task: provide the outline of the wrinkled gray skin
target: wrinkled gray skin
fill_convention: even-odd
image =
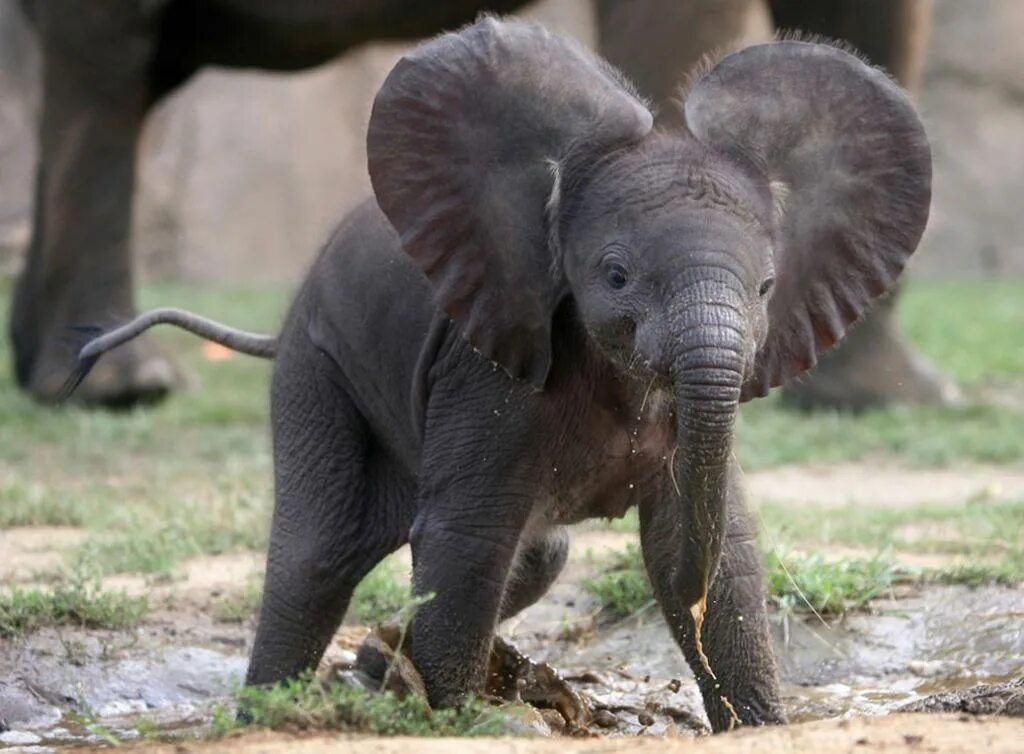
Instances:
[[[523,0],[447,0],[435,3],[389,0],[66,0],[21,0],[39,39],[44,61],[43,104],[38,130],[40,149],[32,239],[25,268],[17,283],[9,326],[17,383],[40,401],[53,402],[73,357],[66,334],[75,325],[107,326],[131,317],[134,311],[130,238],[131,197],[134,189],[136,145],[147,111],[204,65],[297,70],[321,63],[372,38],[417,38],[470,21],[481,8],[501,13],[520,6]],[[669,104],[681,79],[705,53],[729,44],[742,33],[747,11],[764,0],[595,0],[599,49],[657,103],[666,122],[677,121]],[[813,380],[799,383],[805,403],[862,407],[898,400],[940,402],[946,385],[906,349],[886,306],[821,366]],[[905,86],[912,86],[923,57],[930,5],[928,0],[769,0],[766,4],[779,28],[804,30],[850,41],[874,62],[890,70]],[[91,404],[124,405],[160,399],[178,381],[171,360],[142,338],[110,355],[80,388],[77,400]]]
[[[573,44],[533,26],[488,20],[425,44],[399,62],[376,97],[368,134],[368,163],[375,196],[343,222],[309,273],[276,344],[272,402],[276,499],[262,608],[246,682],[257,685],[285,679],[317,664],[359,581],[386,555],[411,543],[415,593],[436,595],[415,614],[410,648],[433,705],[451,705],[481,686],[495,624],[541,597],[565,563],[565,525],[639,508],[643,556],[665,618],[697,678],[714,730],[745,724],[784,722],[766,623],[760,558],[731,448],[738,405],[803,372],[895,281],[924,230],[930,199],[930,151],[919,121],[904,95],[887,77],[838,49],[799,41],[762,45],[728,56],[696,82],[685,101],[685,129],[653,131],[651,114],[615,72]],[[703,607],[705,664],[698,655],[694,618]],[[256,354],[267,342],[230,335]]]

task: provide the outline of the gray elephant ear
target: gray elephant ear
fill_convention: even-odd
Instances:
[[[459,31],[433,39],[399,61],[375,98],[368,131],[368,167],[377,202],[400,235],[403,249],[420,265],[435,288],[439,305],[457,322],[468,341],[514,376],[543,387],[551,362],[551,318],[564,290],[560,264],[549,247],[545,207],[558,196],[551,166],[570,148],[587,141],[596,149],[645,136],[652,128],[652,114],[613,71],[578,45],[534,25],[501,21],[488,17]]]
[[[755,398],[815,365],[818,355],[836,343],[876,298],[891,288],[916,248],[928,218],[931,188],[931,155],[923,127],[905,93],[881,71],[832,46],[801,41],[783,41],[754,46],[728,56],[696,83],[685,103],[685,117],[690,130],[701,142],[746,164],[767,181],[779,212],[774,245],[776,285],[769,307],[769,332],[741,399]]]

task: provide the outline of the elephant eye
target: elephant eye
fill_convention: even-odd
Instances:
[[[605,275],[608,285],[613,289],[618,290],[624,288],[628,280],[627,272],[624,266],[617,262],[611,262],[605,265]]]
[[[772,289],[774,287],[775,281],[774,277],[768,276],[762,283],[759,290],[759,294],[762,298],[766,296]]]

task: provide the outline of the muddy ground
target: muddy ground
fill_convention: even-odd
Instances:
[[[788,714],[796,726],[783,731],[748,732],[691,743],[689,739],[707,732],[694,682],[653,605],[626,619],[610,620],[579,582],[601,569],[601,554],[623,549],[636,535],[588,525],[575,533],[570,562],[559,582],[542,601],[502,627],[502,635],[534,660],[551,662],[600,714],[603,725],[591,728],[603,738],[566,741],[458,742],[459,751],[644,751],[650,747],[634,737],[668,736],[671,751],[1023,751],[1024,719],[888,715],[944,692],[953,696],[923,706],[954,711],[1022,714],[1021,689],[1011,690],[987,706],[963,702],[979,684],[1007,684],[1024,677],[1024,588],[999,586],[901,586],[835,624],[773,610],[772,625]],[[200,732],[208,725],[211,707],[227,697],[243,676],[254,621],[229,622],[222,609],[261,571],[261,555],[251,552],[188,560],[163,584],[128,575],[107,578],[105,586],[148,595],[155,609],[138,628],[126,632],[47,629],[0,643],[0,746],[39,752],[81,744],[103,745],[110,737],[152,745],[148,738]],[[898,495],[885,469],[843,466],[817,469],[786,468],[748,476],[752,499],[815,500],[827,511],[829,505],[895,506],[902,500],[939,504],[977,494],[1018,500],[1024,492],[1024,472],[984,470],[973,472],[900,470]],[[4,583],[30,583],[84,535],[71,527],[30,527],[0,532],[0,576]],[[298,737],[259,734],[189,745],[188,751],[317,751],[336,744],[338,736]],[[444,743],[364,739],[347,741],[354,751],[440,750]],[[344,626],[327,659],[345,662],[366,631],[365,627]]]

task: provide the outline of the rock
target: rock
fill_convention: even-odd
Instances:
[[[0,743],[7,745],[33,745],[41,742],[42,738],[36,734],[26,731],[10,730],[0,734]]]
[[[552,731],[540,710],[526,705],[510,705],[504,709],[507,717],[507,729],[509,735],[518,736],[541,736],[548,737],[552,736]]]
[[[1024,719],[1024,677],[1005,684],[987,684],[964,690],[939,693],[900,707],[899,712],[966,713],[973,715],[1000,715]]]
[[[598,726],[604,728],[614,728],[619,724],[619,720],[615,714],[609,710],[601,708],[594,713],[593,722]]]

